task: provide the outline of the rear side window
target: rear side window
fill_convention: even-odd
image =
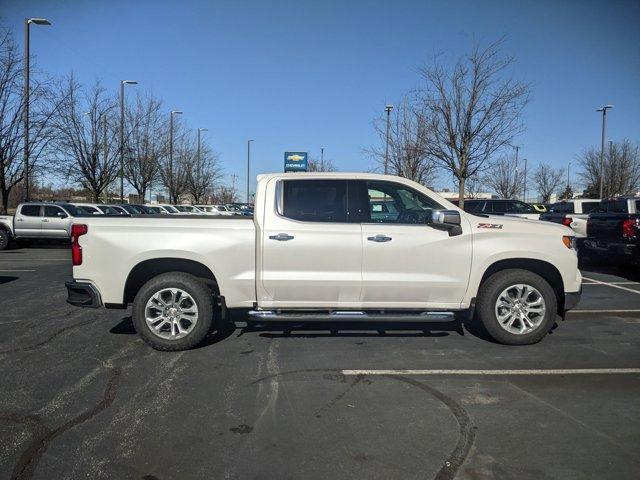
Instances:
[[[600,202],[582,202],[581,205],[582,209],[582,213],[587,214],[593,212],[599,208]]]
[[[44,216],[47,217],[55,217],[63,215],[67,214],[60,208],[56,206],[52,206],[46,205],[44,211]]]
[[[609,201],[605,201],[602,205],[605,212],[612,213],[628,213],[627,202],[626,200],[613,200]]]
[[[291,219],[308,222],[347,222],[347,180],[284,180],[282,184],[282,215]]]
[[[504,203],[508,203],[507,208],[508,213],[523,214],[536,214],[535,209],[530,205],[526,203],[519,201],[515,201],[506,202]]]
[[[507,202],[499,201],[490,201],[492,202],[487,202],[487,207],[485,210],[486,213],[503,214],[507,213]]]
[[[483,201],[465,201],[464,204],[464,210],[471,213],[482,212],[482,206],[483,206],[485,202]],[[457,205],[460,202],[456,202]]]
[[[25,216],[39,216],[40,214],[40,206],[38,205],[23,205],[21,208],[21,214]]]

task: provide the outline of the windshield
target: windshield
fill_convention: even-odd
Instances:
[[[163,208],[169,212],[172,213],[179,213],[179,211],[177,209],[170,205],[163,205]]]
[[[69,204],[58,204],[73,216],[87,216],[90,214],[89,213],[73,205]]]
[[[120,215],[123,213],[122,212],[113,207],[106,205],[99,205],[98,208],[103,213],[107,215]]]
[[[83,205],[77,205],[76,207],[82,211],[89,214],[98,214],[102,213],[98,209],[91,206]]]

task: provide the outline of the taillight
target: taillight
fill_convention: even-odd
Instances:
[[[71,240],[72,262],[72,266],[78,266],[82,264],[82,248],[79,243],[79,237],[86,234],[88,231],[88,226],[85,224],[73,224],[71,230]]]
[[[571,217],[564,217],[562,220],[562,224],[565,226],[570,227],[571,224],[573,220]]]
[[[636,236],[636,232],[634,228],[637,224],[637,220],[633,219],[628,219],[623,221],[622,226],[622,236],[625,238],[632,238]]]

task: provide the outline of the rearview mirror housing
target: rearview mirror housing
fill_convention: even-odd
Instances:
[[[435,210],[432,214],[431,221],[429,225],[437,229],[449,231],[449,236],[454,236],[462,234],[461,221],[461,217],[459,212],[455,210]]]

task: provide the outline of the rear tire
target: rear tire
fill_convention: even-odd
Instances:
[[[5,249],[8,248],[9,243],[10,239],[9,233],[5,230],[1,229],[0,232],[0,251]]]
[[[137,332],[145,341],[156,350],[169,351],[177,351],[190,349],[198,345],[211,330],[213,325],[213,295],[210,289],[202,282],[192,275],[180,272],[170,272],[156,276],[143,285],[134,299],[132,312],[133,322]]]
[[[510,269],[497,272],[492,275],[481,285],[476,305],[477,316],[491,337],[498,343],[509,345],[524,345],[538,343],[553,327],[557,310],[557,300],[554,290],[544,278],[530,271],[518,269]]]

